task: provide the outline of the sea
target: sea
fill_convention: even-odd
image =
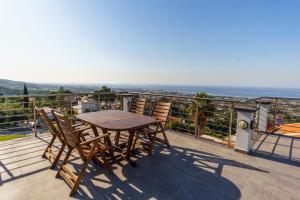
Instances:
[[[241,97],[249,98],[266,97],[270,97],[293,98],[300,98],[300,88],[278,88],[256,87],[234,87],[212,86],[198,86],[176,85],[126,85],[109,85],[114,88],[119,87],[117,88],[132,89],[140,90],[159,91],[175,92],[189,94],[194,94],[198,92],[205,92],[209,94],[209,95],[218,96]]]

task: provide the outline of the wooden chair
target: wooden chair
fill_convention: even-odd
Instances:
[[[155,118],[156,118],[157,122],[156,122],[155,126],[150,126],[139,131],[133,145],[135,145],[137,141],[140,137],[138,136],[141,134],[145,136],[149,141],[148,145],[149,147],[149,154],[152,154],[153,148],[155,141],[157,141],[167,145],[169,149],[170,145],[165,132],[166,125],[170,115],[170,112],[172,103],[170,102],[162,102],[156,101],[151,112],[151,116]],[[157,138],[157,134],[158,134],[161,133],[163,137],[163,139]]]
[[[52,138],[46,148],[42,156],[44,158],[48,158],[51,163],[51,165],[50,169],[54,169],[56,166],[63,152],[66,145],[65,144],[63,140],[62,136],[60,132],[55,126],[53,121],[51,121],[46,112],[43,108],[41,108],[35,107],[36,112],[39,114],[52,136]],[[62,145],[57,154],[54,152],[52,147],[56,139],[57,139],[61,142],[61,146]]]
[[[50,119],[48,114],[53,114],[50,112],[54,109],[48,108],[41,108],[35,107],[36,112],[39,114],[52,136],[52,138],[46,148],[43,154],[42,155],[43,158],[48,158],[51,164],[50,169],[54,169],[56,166],[64,150],[66,145],[64,142],[63,136],[62,135],[56,124],[53,120]],[[89,127],[82,127],[83,123],[75,123],[75,124],[71,126],[75,129],[75,132],[84,142],[86,135],[87,137],[88,133],[82,133],[85,131],[91,128]],[[54,152],[53,145],[56,139],[57,139],[61,142],[61,146],[58,152]]]
[[[144,113],[145,108],[146,104],[146,98],[133,98],[130,104],[129,108],[129,112],[130,112],[143,115]],[[120,132],[118,131],[115,136],[115,143],[118,147],[120,139],[122,140],[123,141],[127,141],[128,137],[128,135],[122,134],[122,137],[120,138]]]
[[[133,98],[130,104],[129,111],[130,112],[143,115],[144,113],[146,103],[146,99],[144,98]]]
[[[64,140],[69,150],[68,151],[63,162],[58,171],[56,177],[61,176],[71,188],[70,197],[76,191],[84,175],[86,168],[91,160],[107,167],[110,173],[112,172],[112,168],[108,161],[107,154],[112,148],[112,147],[108,133],[89,140],[83,141],[81,139],[75,132],[68,117],[63,115],[56,112],[53,112],[55,119],[64,138]],[[83,162],[83,164],[77,176],[69,167],[68,169],[67,163],[71,154],[73,150],[76,150]],[[102,138],[104,141],[106,142],[102,142]]]

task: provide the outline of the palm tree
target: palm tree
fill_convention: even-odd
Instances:
[[[203,130],[206,126],[208,123],[208,119],[214,116],[215,107],[211,99],[211,95],[210,97],[206,92],[196,93],[196,97],[195,101],[192,102],[188,108],[188,113],[191,119],[194,119],[194,122],[198,124],[197,125],[198,129],[196,130],[196,134],[202,134]],[[197,110],[198,107],[198,112]]]

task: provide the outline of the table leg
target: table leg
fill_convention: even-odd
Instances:
[[[99,136],[99,134],[97,128],[95,126],[91,125],[91,127],[95,136],[95,137]]]
[[[127,145],[126,157],[129,158],[130,158],[130,154],[132,149],[132,145],[135,132],[136,131],[130,130],[129,132],[128,147]]]
[[[115,145],[118,146],[120,137],[120,131],[116,131],[115,141]]]
[[[106,138],[104,142],[106,142],[104,143],[111,147],[109,151],[110,153],[111,158],[114,159],[115,159],[113,147],[112,143],[109,137],[107,139]],[[109,132],[105,129],[101,130],[103,131],[103,134],[107,134]]]

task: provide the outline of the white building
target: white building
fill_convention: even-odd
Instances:
[[[88,112],[98,111],[99,110],[97,104],[97,102],[95,100],[89,99],[86,97],[84,97],[84,98],[78,101],[78,114]]]

